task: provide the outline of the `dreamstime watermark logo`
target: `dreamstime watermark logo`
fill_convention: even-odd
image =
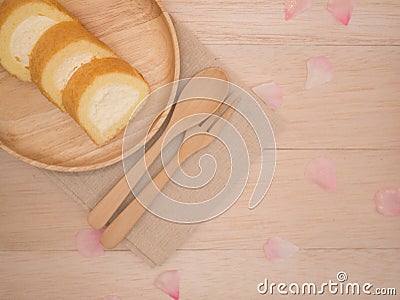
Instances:
[[[142,139],[140,149],[136,150],[138,131],[137,122],[131,122],[127,127],[125,132],[123,150],[124,157],[123,161],[126,179],[136,199],[151,213],[165,220],[180,223],[196,223],[210,220],[225,212],[239,199],[247,185],[250,172],[255,167],[249,151],[255,148],[260,155],[257,159],[256,173],[258,178],[249,201],[249,209],[255,208],[264,198],[272,181],[275,169],[276,158],[274,134],[267,116],[256,100],[248,93],[236,85],[225,81],[209,78],[193,78],[174,82],[154,91],[146,101],[147,105],[159,103],[173,91],[177,91],[173,106],[166,107],[165,112],[172,111],[185,117],[171,121],[175,125],[169,128],[163,137],[163,150],[160,158],[167,177],[157,178],[157,170],[146,164],[147,154],[145,144],[149,139]],[[163,192],[164,185],[169,181],[186,190],[186,198],[192,197],[191,191],[204,188],[213,181],[218,169],[221,158],[212,153],[203,154],[198,163],[200,171],[196,176],[190,176],[184,172],[180,164],[196,152],[196,147],[202,150],[202,143],[213,144],[217,140],[227,151],[229,157],[224,159],[225,164],[229,160],[230,168],[225,171],[226,182],[221,189],[205,200],[194,202],[182,202]],[[255,137],[251,145],[247,144],[249,134]],[[149,130],[159,116],[147,123]],[[138,170],[144,169],[139,166],[144,166],[146,170],[143,175]],[[232,119],[241,121],[242,125],[238,126]],[[215,107],[214,111],[204,112],[210,107]],[[210,102],[207,107],[204,101]]]
[[[324,294],[353,296],[364,295],[384,295],[393,296],[397,293],[396,288],[374,287],[372,283],[367,282],[363,283],[355,282],[350,282],[346,272],[338,272],[336,276],[336,280],[331,280],[319,284],[310,282],[296,283],[284,283],[282,282],[278,283],[270,282],[266,277],[263,282],[259,283],[257,287],[257,292],[262,295],[272,295],[276,294],[283,295],[322,295]]]

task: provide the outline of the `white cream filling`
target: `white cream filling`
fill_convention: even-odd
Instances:
[[[63,61],[55,71],[54,74],[54,79],[56,88],[60,91],[64,90],[70,79],[77,70],[83,65],[90,62],[95,56],[90,52],[77,52],[72,55]]]
[[[11,55],[25,67],[29,67],[29,56],[40,37],[42,36],[45,31],[57,23],[57,22],[45,16],[36,15],[28,18],[18,25],[12,35],[11,40],[10,47]]]
[[[89,105],[89,118],[97,127],[102,134],[108,129],[116,124],[136,103],[139,100],[140,92],[128,85],[113,83],[102,88],[98,91],[95,94],[92,98]]]

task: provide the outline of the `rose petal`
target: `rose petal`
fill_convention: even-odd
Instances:
[[[310,89],[316,86],[321,85],[330,81],[333,79],[333,68],[331,63],[327,57],[323,56],[318,56],[310,58],[307,64],[308,70],[308,75],[306,85],[306,89]]]
[[[103,300],[121,300],[118,296],[114,295],[109,295],[105,297],[104,296]]]
[[[288,258],[295,254],[299,249],[296,245],[293,244],[278,237],[272,237],[274,238],[270,238],[264,246],[264,253],[267,259],[271,261],[274,261]]]
[[[313,0],[285,0],[285,20],[287,20],[287,21],[291,19],[295,16],[300,14],[311,7],[313,3]]]
[[[310,162],[307,167],[305,172],[305,176],[309,181],[318,185],[322,188],[330,192],[336,192],[337,188],[337,181],[335,167],[334,163],[329,159],[321,157]]]
[[[342,23],[347,26],[349,24],[355,4],[355,0],[329,0],[327,6],[328,11],[333,15]]]
[[[269,83],[265,83],[253,88],[253,90],[265,103],[270,109],[275,110],[282,106],[283,104],[283,95],[281,87],[274,83],[275,82],[271,82]]]
[[[377,211],[383,215],[390,216],[400,216],[400,188],[392,187],[388,187],[377,192],[375,196],[375,200],[376,206]]]
[[[80,254],[85,257],[92,258],[98,257],[104,253],[104,249],[100,242],[100,238],[105,229],[98,230],[90,229],[83,229],[77,234],[76,239],[76,246]]]
[[[155,281],[154,284],[157,288],[161,290],[170,296],[172,299],[177,300],[179,299],[179,275],[178,271],[167,271],[160,274]]]

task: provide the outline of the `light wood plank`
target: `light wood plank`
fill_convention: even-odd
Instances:
[[[283,1],[278,0],[272,1],[265,1],[259,0],[255,1],[231,0],[221,1],[217,3],[213,0],[202,0],[198,1],[184,0],[165,0],[165,5],[174,18],[184,23],[205,44],[265,44],[304,45],[396,45],[400,45],[400,24],[399,20],[400,2],[396,0],[379,1],[375,0],[368,0],[358,1],[349,26],[342,26],[326,9],[326,0],[318,0],[310,10],[288,22],[284,20],[284,8]]]
[[[400,242],[400,218],[385,217],[377,213],[375,209],[374,196],[377,190],[388,185],[399,186],[399,179],[400,151],[297,151],[279,151],[277,155],[278,159],[275,177],[270,190],[263,202],[254,211],[249,211],[247,207],[251,189],[247,189],[244,194],[231,210],[211,222],[202,224],[200,228],[183,247],[187,249],[256,249],[261,241],[273,236],[279,236],[294,242],[303,248],[400,248]],[[337,193],[328,193],[305,180],[304,173],[307,164],[310,160],[323,155],[333,160],[337,168],[338,188]],[[248,185],[254,184],[254,178]]]
[[[86,220],[87,216],[86,212],[83,208],[60,189],[45,175],[40,170],[20,161],[3,151],[0,151],[0,164],[2,168],[0,175],[0,218],[1,222],[0,235],[0,248],[11,246],[11,249],[28,250],[56,250],[75,249],[75,236],[80,229],[89,227]],[[125,249],[121,246],[117,249]]]
[[[376,213],[373,198],[375,192],[383,186],[399,184],[398,169],[400,162],[400,150],[362,151],[344,151],[288,150],[278,152],[278,161],[275,178],[270,191],[261,205],[253,211],[246,209],[251,190],[255,183],[255,177],[250,178],[249,187],[235,206],[222,216],[210,222],[202,224],[196,233],[183,245],[183,249],[257,249],[261,242],[272,236],[279,236],[292,240],[303,248],[400,248],[400,237],[392,233],[400,231],[400,219],[384,217]],[[4,172],[0,173],[0,184],[2,191],[0,198],[1,215],[0,222],[0,250],[66,250],[75,249],[74,241],[76,232],[87,227],[86,216],[81,207],[55,187],[51,181],[37,170],[32,169],[4,153],[0,153],[0,159]],[[308,161],[321,155],[331,158],[337,166],[339,189],[337,193],[330,194],[304,180],[304,170]]]
[[[375,47],[369,46],[363,47],[287,46],[248,45],[232,46],[210,46],[211,50],[220,60],[243,78],[244,84],[251,87],[265,82],[274,81],[282,86],[284,94],[284,105],[278,112],[286,122],[286,129],[277,136],[277,146],[283,148],[374,148],[381,149],[395,148],[400,149],[400,104],[399,100],[400,54],[398,47]],[[311,56],[324,55],[331,60],[334,67],[334,78],[332,82],[311,90],[304,90],[307,73],[307,61]]]
[[[5,275],[0,283],[0,298],[5,299],[102,299],[105,295],[116,294],[122,299],[171,299],[154,288],[153,282],[157,275],[164,270],[178,269],[180,273],[181,281],[181,299],[252,299],[283,299],[282,296],[261,296],[257,294],[257,285],[266,277],[272,282],[316,282],[316,284],[336,279],[336,274],[343,270],[349,275],[349,282],[370,282],[376,287],[392,287],[400,289],[398,278],[400,272],[399,265],[392,262],[400,259],[400,252],[395,250],[302,250],[288,260],[274,263],[268,262],[264,257],[262,249],[255,250],[213,251],[180,251],[162,268],[151,269],[129,253],[123,252],[110,252],[105,256],[92,260],[85,259],[73,252],[0,252],[0,272]],[[337,299],[338,296],[324,294],[323,299]]]
[[[368,281],[379,287],[396,287],[399,294],[399,219],[383,217],[374,211],[373,194],[380,187],[388,184],[399,185],[398,167],[399,163],[399,74],[400,2],[396,0],[359,0],[349,27],[340,26],[325,9],[326,0],[317,1],[312,9],[288,23],[283,20],[283,1],[260,1],[226,0],[218,2],[207,0],[164,0],[165,4],[175,19],[183,22],[229,67],[250,87],[273,79],[284,88],[285,104],[279,113],[288,120],[286,131],[278,138],[278,146],[295,150],[279,151],[276,177],[266,200],[254,211],[247,211],[248,191],[228,213],[211,222],[201,225],[197,233],[161,268],[151,269],[137,257],[121,249],[94,260],[83,259],[75,250],[74,237],[77,231],[86,227],[86,216],[82,208],[56,187],[39,171],[0,151],[0,275],[0,299],[99,299],[109,294],[117,294],[123,299],[170,299],[152,286],[154,278],[163,270],[178,269],[181,275],[181,299],[265,299],[256,295],[256,285],[266,276],[272,281],[313,281],[320,282],[334,278],[338,271],[346,271],[352,281]],[[304,180],[303,172],[308,160],[321,155],[332,158],[338,167],[339,189],[338,194],[328,194]],[[320,54],[330,56],[335,66],[335,80],[329,84],[308,92],[302,91],[306,74],[307,57]],[[262,245],[270,236],[280,236],[297,244],[302,248],[293,258],[277,263],[267,263],[262,252]],[[375,148],[379,150],[343,150],[339,148]],[[313,150],[309,148],[335,148],[335,151]],[[287,297],[265,296],[271,299],[282,299]]]

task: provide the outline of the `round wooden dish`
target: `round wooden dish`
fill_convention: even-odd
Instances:
[[[76,172],[93,170],[105,167],[122,160],[122,147],[123,133],[108,144],[102,147],[95,146],[81,128],[66,114],[62,113],[44,98],[34,84],[25,83],[13,78],[0,67],[0,147],[26,162],[35,166],[52,170],[70,172]],[[153,90],[179,78],[180,69],[179,50],[177,38],[171,19],[161,4],[155,0],[60,0],[59,2],[80,19],[85,27],[113,49],[118,54],[141,72]],[[146,104],[135,120],[138,127],[138,140],[142,139],[147,132],[147,128],[143,128],[143,118],[154,118],[168,103],[168,98],[163,102]]]

